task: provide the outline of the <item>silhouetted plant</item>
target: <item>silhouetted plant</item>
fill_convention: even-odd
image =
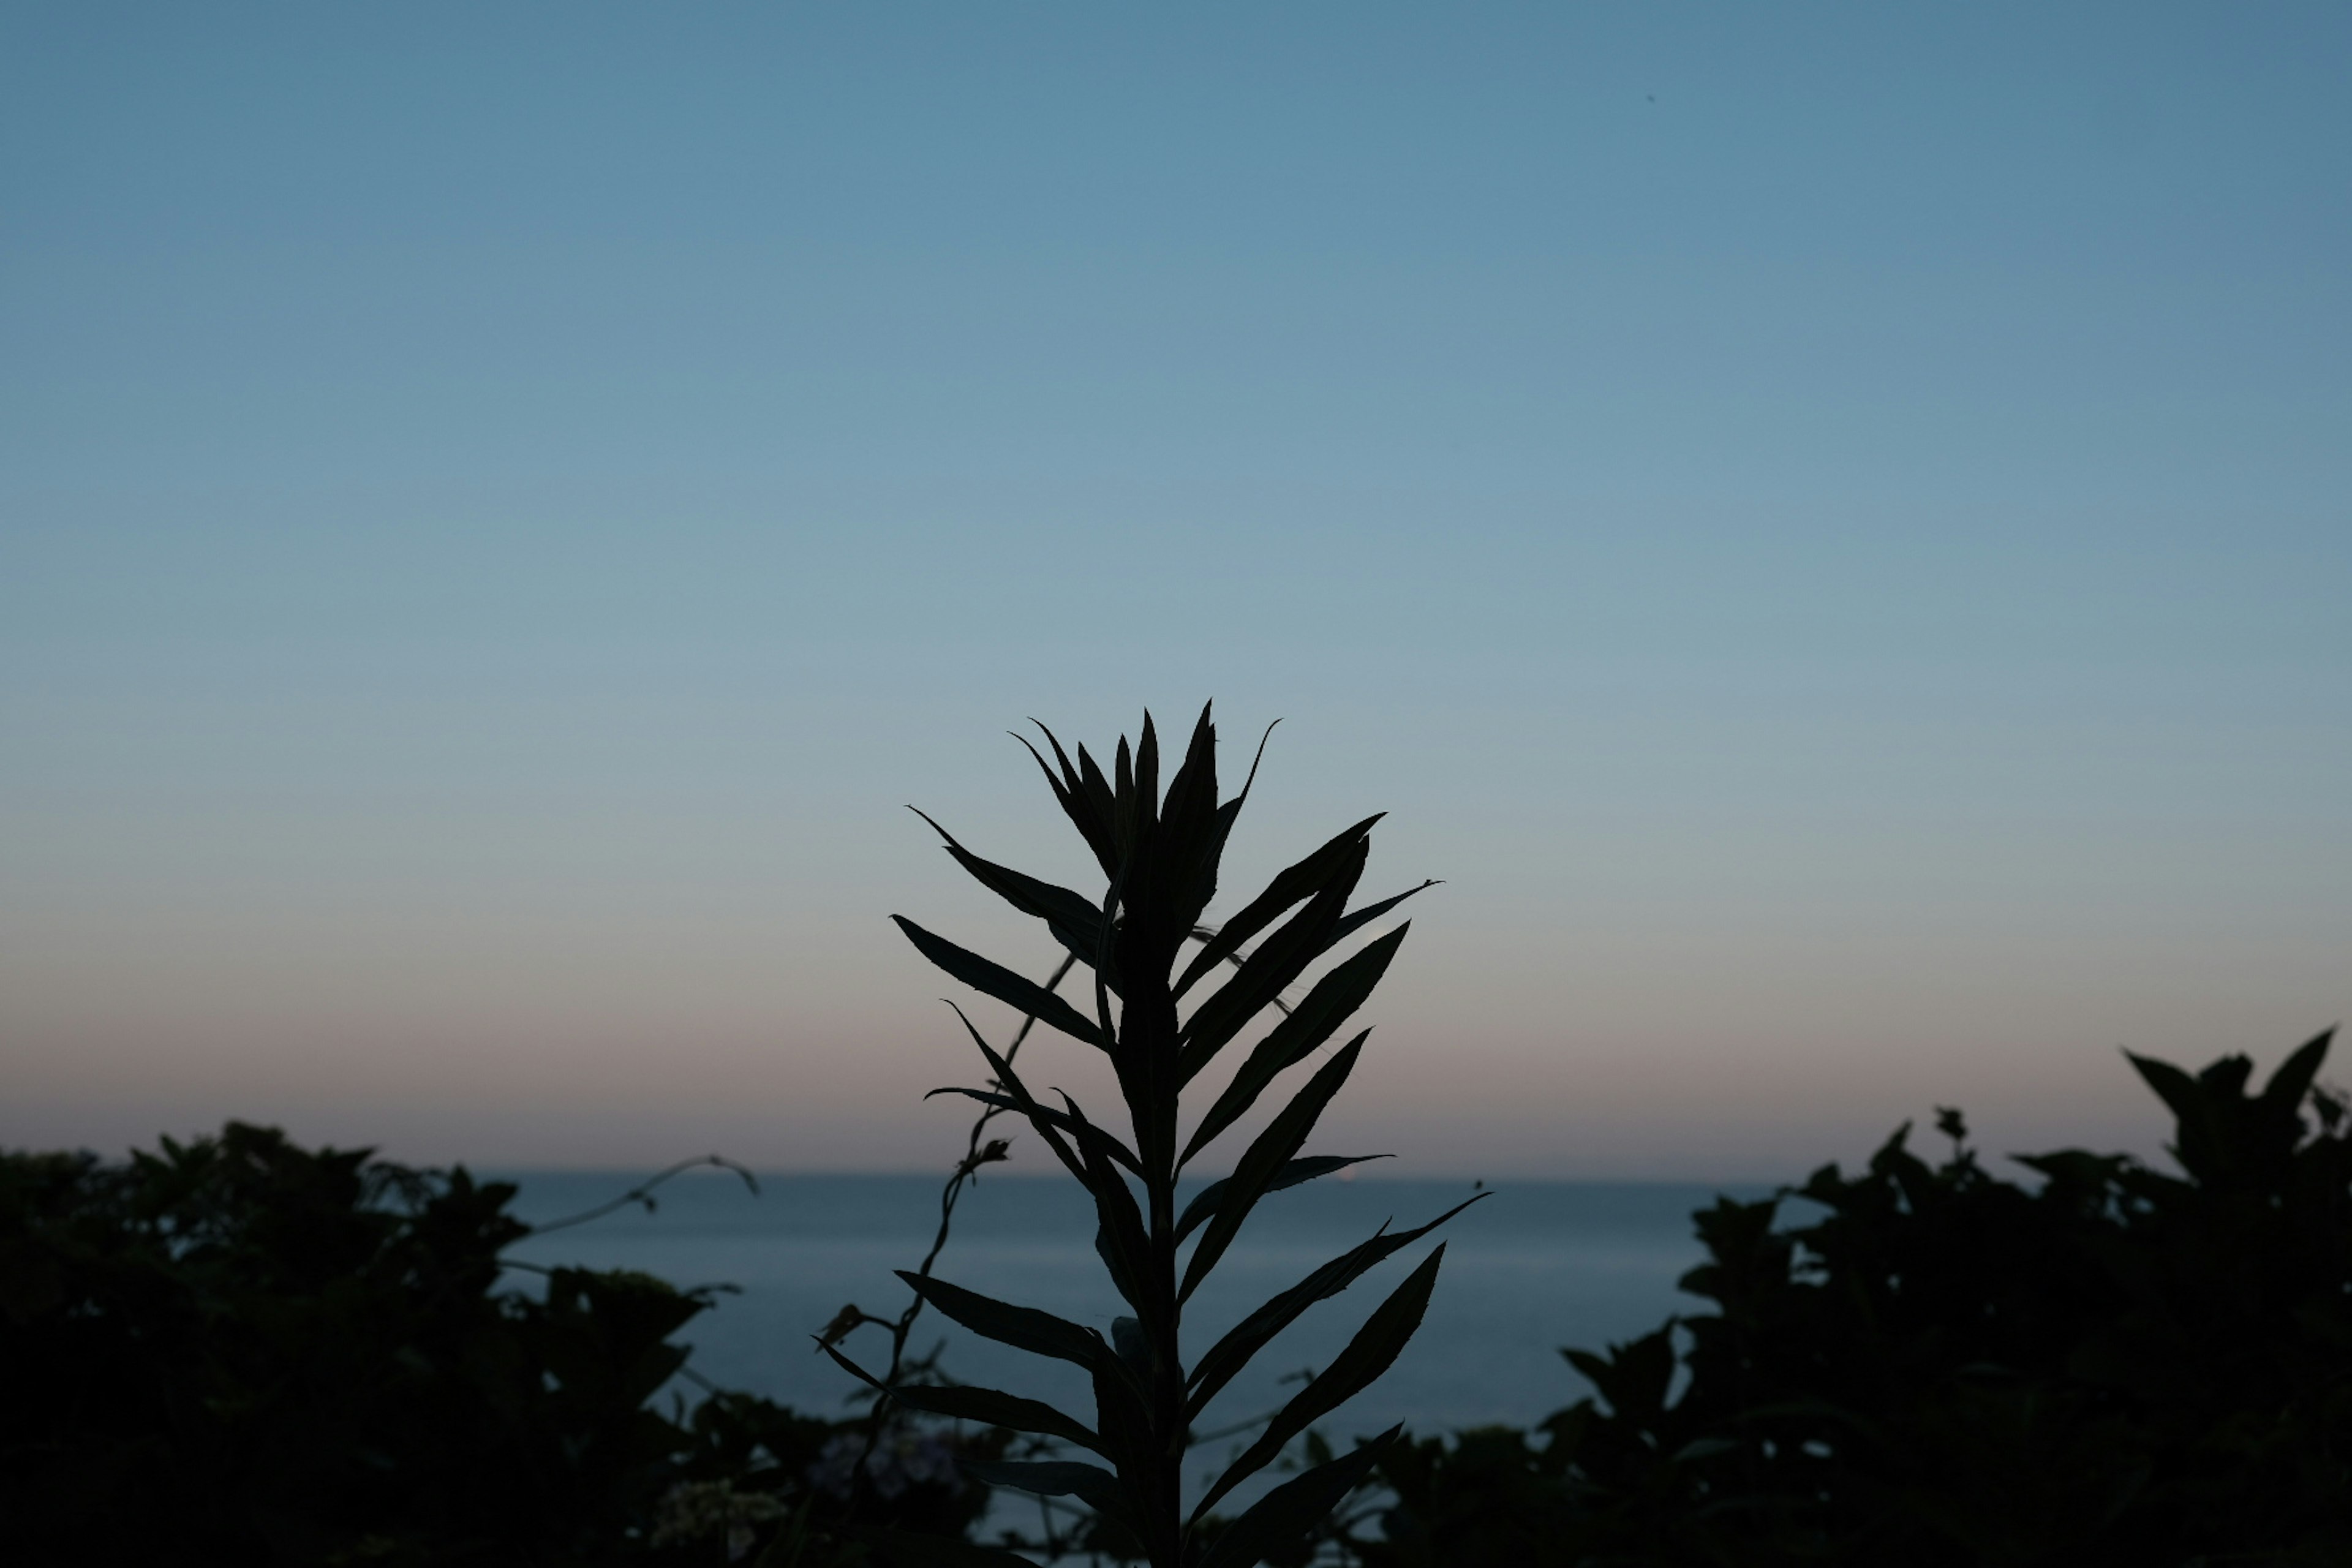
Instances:
[[[1046,1105],[966,1016],[963,1023],[992,1074],[987,1088],[949,1089],[1019,1114],[1095,1201],[1097,1249],[1130,1314],[1116,1318],[1110,1337],[1038,1310],[1004,1303],[922,1274],[901,1275],[927,1302],[971,1331],[1020,1350],[1076,1363],[1090,1375],[1096,1413],[1091,1426],[1044,1403],[993,1389],[896,1385],[888,1392],[908,1408],[1046,1436],[1108,1460],[1003,1463],[977,1469],[985,1479],[1045,1495],[1081,1499],[1156,1568],[1244,1568],[1303,1538],[1371,1468],[1390,1435],[1278,1485],[1229,1523],[1213,1527],[1210,1510],[1308,1426],[1385,1372],[1421,1321],[1444,1251],[1439,1246],[1375,1310],[1348,1346],[1294,1397],[1187,1511],[1181,1493],[1182,1459],[1193,1419],[1280,1330],[1456,1212],[1410,1231],[1375,1235],[1265,1303],[1188,1364],[1182,1348],[1183,1309],[1264,1195],[1372,1157],[1301,1154],[1318,1119],[1352,1070],[1370,1030],[1360,1032],[1323,1062],[1241,1153],[1231,1173],[1178,1208],[1178,1183],[1188,1164],[1249,1112],[1279,1076],[1327,1045],[1370,995],[1404,939],[1400,926],[1330,968],[1257,1041],[1223,1089],[1186,1125],[1187,1089],[1255,1020],[1335,947],[1430,883],[1349,911],[1377,816],[1352,826],[1286,870],[1220,927],[1202,927],[1231,829],[1250,791],[1219,801],[1213,727],[1204,708],[1181,763],[1160,793],[1159,742],[1148,713],[1133,752],[1122,737],[1108,777],[1083,746],[1075,763],[1047,730],[1054,763],[1029,749],[1108,881],[1094,899],[979,858],[926,816],[959,865],[1023,913],[1037,920],[1093,980],[1092,1010],[898,916],[915,947],[950,975],[1108,1057],[1126,1106],[1129,1139],[1093,1121],[1067,1094]],[[974,1547],[961,1562],[1019,1563],[1012,1553]],[[1188,995],[1231,966],[1230,978],[1186,1008]],[[829,1342],[824,1349],[858,1378],[882,1385]]]
[[[1717,1307],[1601,1353],[1566,1352],[1598,1393],[1526,1434],[1499,1429],[1391,1446],[1380,1460],[1381,1529],[1342,1532],[1347,1554],[1370,1568],[1520,1568],[1524,1564],[1917,1564],[1924,1568],[2174,1568],[2193,1564],[2339,1564],[2352,1561],[2352,1120],[2341,1097],[2315,1085],[2328,1034],[2294,1052],[2256,1092],[2246,1057],[2226,1056],[2195,1075],[2150,1058],[2129,1058],[2176,1118],[2175,1175],[2124,1155],[2070,1151],[2022,1158],[2039,1186],[2000,1181],[1979,1163],[1958,1111],[1938,1113],[1952,1153],[1931,1165],[1898,1132],[1857,1173],[1826,1166],[1789,1194],[1814,1209],[1802,1224],[1775,1226],[1782,1200],[1722,1201],[1696,1216],[1708,1257],[1682,1284]]]

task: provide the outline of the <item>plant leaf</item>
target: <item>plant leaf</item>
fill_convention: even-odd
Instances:
[[[845,1371],[908,1408],[936,1415],[1055,1436],[1099,1453],[1103,1448],[1096,1433],[1072,1417],[1045,1404],[995,1390],[968,1385],[884,1384],[828,1343],[820,1347]]]
[[[1139,1158],[1118,1138],[1089,1120],[1066,1091],[1056,1090],[1064,1100],[1066,1120],[1073,1128],[1081,1153],[1099,1154],[1106,1162],[1125,1165],[1141,1174]],[[1127,1195],[1129,1207],[1133,1208],[1133,1198],[1123,1182],[1113,1175],[1110,1179],[1118,1192]]]
[[[1080,1128],[1079,1148],[1087,1163],[1084,1182],[1095,1202],[1098,1219],[1097,1247],[1123,1298],[1140,1314],[1146,1313],[1149,1244],[1142,1217],[1133,1194],[1100,1145],[1117,1142],[1088,1124],[1075,1102],[1064,1093],[1065,1103]]]
[[[1270,1194],[1316,1179],[1357,1163],[1394,1156],[1380,1154],[1359,1156],[1315,1156],[1291,1160],[1284,1164],[1265,1185],[1265,1192]],[[1176,1234],[1180,1243],[1214,1212],[1230,1178],[1212,1182],[1189,1202],[1179,1220]]]
[[[1116,876],[1122,854],[1121,842],[1118,834],[1118,804],[1117,791],[1082,743],[1078,749],[1077,785],[1110,831],[1110,855],[1104,867],[1107,875]]]
[[[1195,1519],[1238,1483],[1276,1458],[1289,1440],[1311,1423],[1362,1390],[1387,1370],[1422,1321],[1444,1251],[1443,1242],[1375,1310],[1345,1349],[1277,1413],[1259,1437],[1213,1485],[1195,1510]]]
[[[1250,1145],[1226,1184],[1222,1200],[1189,1261],[1178,1299],[1184,1302],[1223,1254],[1277,1172],[1297,1153],[1322,1111],[1347,1079],[1360,1056],[1364,1037],[1360,1036],[1328,1059]]]
[[[1198,1005],[1182,1027],[1181,1077],[1195,1075],[1244,1025],[1273,1002],[1329,946],[1329,936],[1362,869],[1369,842],[1360,839],[1333,879],[1244,961],[1234,974]]]
[[[2201,1121],[2204,1110],[2203,1098],[2194,1079],[2178,1067],[2158,1058],[2144,1057],[2126,1051],[2126,1056],[2145,1081],[2155,1090],[2179,1121],[2186,1122],[2194,1118]]]
[[[1363,1481],[1390,1445],[1402,1430],[1401,1424],[1360,1446],[1352,1452],[1319,1465],[1272,1489],[1217,1535],[1199,1562],[1199,1568],[1246,1568],[1286,1552]]]
[[[1076,1128],[1065,1114],[1029,1099],[952,1085],[929,1091],[925,1099],[942,1094],[958,1095],[1002,1109],[1028,1115],[1042,1136],[1057,1136],[1057,1130],[1076,1133]],[[1113,1157],[1131,1166],[1137,1158],[1114,1137],[1095,1128],[1092,1134],[1100,1142],[1112,1145],[1116,1152]],[[1074,1174],[1083,1171],[1083,1164],[1071,1155]]]
[[[1353,852],[1355,845],[1387,814],[1380,812],[1344,830],[1309,855],[1276,875],[1255,899],[1223,922],[1175,983],[1174,994],[1181,998],[1195,984],[1287,910],[1320,890]]]
[[[1113,778],[1114,821],[1119,864],[1123,867],[1132,867],[1136,860],[1139,819],[1133,757],[1127,739],[1122,733],[1116,747]],[[1082,766],[1087,760],[1083,746],[1081,752]]]
[[[1107,877],[1117,873],[1118,857],[1109,795],[1089,757],[1083,773],[1075,766],[1049,728],[1033,719],[1054,752],[1061,771],[1059,776],[1023,735],[1013,736],[1028,750],[1040,767],[1063,810],[1088,845]]]
[[[2327,1053],[2334,1032],[2333,1028],[2324,1031],[2297,1049],[2275,1070],[2261,1093],[2260,1100],[2275,1113],[2291,1116],[2300,1106]]]
[[[1365,925],[1378,919],[1421,891],[1443,884],[1437,879],[1425,879],[1423,883],[1401,893],[1350,912],[1341,919],[1334,930],[1331,940],[1334,944],[1343,941]]]
[[[896,1270],[908,1288],[955,1322],[992,1340],[1039,1355],[1063,1360],[1090,1369],[1111,1352],[1100,1334],[1041,1310],[1007,1303],[932,1277]]]
[[[1215,806],[1213,825],[1203,854],[1210,875],[1208,882],[1192,911],[1195,921],[1214,894],[1214,875],[1234,823],[1245,805],[1273,729],[1280,721],[1270,722],[1262,736],[1240,793]],[[1192,934],[1202,942],[1215,941],[1219,931],[1196,930]]]
[[[1216,735],[1212,721],[1212,704],[1204,704],[1181,764],[1170,780],[1160,812],[1163,873],[1170,898],[1170,914],[1179,935],[1189,931],[1213,896],[1224,838],[1217,798]]]
[[[1412,925],[1403,923],[1348,955],[1307,990],[1307,994],[1252,1048],[1234,1079],[1201,1122],[1224,1131],[1274,1077],[1293,1063],[1299,1063],[1339,1029],[1380,984]],[[1185,1062],[1187,1082],[1210,1062],[1207,1057]],[[1205,1145],[1216,1133],[1195,1139],[1195,1145]]]
[[[1226,1334],[1197,1362],[1189,1378],[1188,1419],[1197,1416],[1231,1378],[1245,1366],[1260,1348],[1317,1302],[1334,1296],[1397,1251],[1432,1231],[1489,1194],[1480,1193],[1423,1226],[1402,1233],[1381,1232],[1349,1252],[1320,1266],[1295,1286],[1269,1300]]]
[[[918,807],[908,807],[940,835],[948,852],[976,879],[1022,912],[1046,921],[1072,952],[1085,961],[1092,956],[1098,912],[1092,901],[1077,893],[985,859],[967,850],[950,833]]]
[[[927,959],[957,979],[1082,1041],[1106,1050],[1109,1047],[1097,1025],[1059,996],[1022,975],[929,931],[901,916],[891,916]]]
[[[1244,1114],[1274,1079],[1322,1046],[1361,1005],[1384,975],[1410,929],[1409,923],[1377,939],[1322,976],[1296,1008],[1260,1040],[1199,1124],[1181,1158],[1188,1161]],[[1192,1066],[1194,1072],[1207,1062],[1204,1058]]]
[[[1159,783],[1159,748],[1155,724],[1148,708],[1143,714],[1135,759],[1134,785],[1139,822],[1156,823],[1160,815]]]
[[[898,1275],[917,1293],[955,1321],[984,1336],[1033,1353],[1068,1361],[1099,1375],[1108,1373],[1117,1381],[1116,1394],[1137,1406],[1149,1395],[1141,1377],[1095,1331],[1036,1309],[1008,1304],[934,1278],[900,1270]],[[1127,1409],[1123,1405],[1115,1411],[1105,1406],[1105,1391],[1097,1386],[1097,1428],[1108,1442]]]
[[[1143,1532],[1141,1516],[1118,1477],[1101,1467],[1073,1461],[965,1461],[959,1468],[988,1485],[1006,1487],[1043,1496],[1075,1496],[1139,1538]]]
[[[1136,1154],[1111,1134],[1087,1122],[1082,1114],[1074,1117],[1045,1108],[1021,1080],[1009,1058],[995,1051],[961,1010],[950,1003],[988,1064],[998,1085],[1018,1101],[1015,1108],[1029,1117],[1067,1168],[1084,1182],[1084,1163],[1073,1156],[1055,1133],[1057,1124],[1076,1136],[1091,1136],[1101,1141],[1108,1156],[1141,1174],[1140,1163]],[[987,1091],[959,1089],[953,1091],[976,1097]]]

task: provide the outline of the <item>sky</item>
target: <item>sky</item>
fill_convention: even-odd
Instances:
[[[1055,952],[956,871],[908,802],[985,854],[1077,883],[1087,863],[1009,731],[1034,717],[1101,752],[1149,708],[1177,730],[1213,698],[1229,774],[1277,718],[1224,898],[1377,809],[1371,891],[1440,877],[1367,1020],[1380,1026],[1318,1146],[1396,1152],[1395,1174],[1785,1180],[1958,1104],[1989,1151],[2157,1146],[2165,1129],[2118,1047],[2196,1064],[2242,1050],[2265,1067],[2352,1009],[2352,20],[2343,5],[0,5],[0,1143],[117,1150],[242,1119],[416,1161],[622,1167],[715,1150],[772,1169],[935,1169],[961,1147],[961,1111],[921,1094],[978,1068],[894,911],[1042,974]],[[1037,1042],[1038,1079],[1107,1094],[1082,1047]]]

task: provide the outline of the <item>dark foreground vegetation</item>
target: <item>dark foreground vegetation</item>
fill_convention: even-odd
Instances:
[[[2245,1057],[2225,1057],[2196,1076],[2145,1058],[2132,1063],[2176,1118],[2173,1174],[2121,1156],[2069,1151],[2021,1160],[2035,1179],[2021,1186],[1985,1170],[1953,1110],[1938,1114],[1951,1152],[1931,1165],[1898,1133],[1857,1173],[1825,1167],[1795,1191],[1811,1214],[1782,1225],[1785,1200],[1718,1204],[1695,1216],[1709,1257],[1682,1284],[1711,1307],[1603,1354],[1566,1352],[1598,1392],[1528,1432],[1492,1428],[1391,1449],[1379,1468],[1388,1490],[1344,1536],[1349,1551],[1372,1568],[1525,1563],[2111,1565],[2352,1563],[2352,1148],[2344,1097],[2314,1087],[2327,1036],[2295,1052],[2257,1093]]]
[[[688,1358],[673,1336],[711,1300],[638,1273],[553,1269],[531,1290],[503,1280],[499,1252],[530,1231],[506,1210],[515,1189],[454,1172],[415,1172],[353,1152],[300,1150],[275,1131],[232,1123],[219,1135],[108,1165],[87,1154],[0,1155],[0,1561],[20,1565],[719,1563],[789,1529],[819,1537],[855,1504],[904,1530],[961,1538],[986,1500],[956,1475],[956,1456],[993,1457],[1003,1436],[882,1428],[866,1455],[869,1423],[814,1419],[742,1394],[710,1391],[689,1409],[666,1390]]]
[[[2226,1057],[2197,1075],[2134,1058],[2175,1120],[2175,1171],[2074,1150],[2029,1159],[2021,1183],[1990,1172],[1945,1111],[1946,1152],[1924,1159],[1900,1132],[1860,1173],[1827,1168],[1779,1201],[1718,1204],[1696,1216],[1708,1258],[1684,1283],[1704,1306],[1635,1342],[1568,1356],[1598,1392],[1530,1430],[1489,1429],[1394,1441],[1315,1542],[1277,1559],[1456,1568],[1495,1564],[2340,1564],[2352,1562],[2352,1129],[2342,1097],[2315,1087],[2325,1036],[2255,1088],[2245,1058]],[[971,1472],[1007,1455],[1008,1432],[804,1416],[739,1393],[672,1394],[686,1355],[676,1336],[709,1300],[639,1275],[558,1269],[519,1289],[499,1255],[522,1234],[506,1186],[293,1145],[273,1131],[238,1126],[115,1165],[81,1153],[0,1156],[0,1528],[10,1563],[461,1564],[1003,1563],[970,1540],[988,1500]],[[1332,1447],[1310,1435],[1291,1462],[1330,1459]]]

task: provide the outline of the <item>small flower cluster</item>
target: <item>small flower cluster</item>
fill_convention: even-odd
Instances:
[[[650,1542],[656,1548],[724,1534],[729,1562],[740,1561],[757,1540],[757,1526],[781,1519],[786,1510],[780,1499],[767,1492],[737,1493],[730,1480],[684,1481],[671,1487],[662,1499],[659,1516]]]
[[[953,1493],[962,1488],[951,1442],[942,1436],[901,1426],[886,1428],[865,1458],[865,1473],[876,1494],[886,1500],[897,1499],[913,1486],[938,1485]],[[845,1432],[832,1436],[806,1473],[809,1484],[845,1500],[852,1495],[860,1454],[866,1450],[865,1434]]]

